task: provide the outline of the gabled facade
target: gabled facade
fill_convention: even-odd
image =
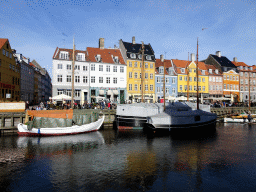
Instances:
[[[250,90],[250,101],[252,102],[256,102],[256,69],[252,66],[250,66],[246,64],[243,62],[238,62],[236,57],[235,56],[232,62],[237,68],[239,74],[240,82],[239,88],[240,98],[240,102],[249,102],[249,88]]]
[[[20,88],[21,100],[26,102],[33,103],[34,99],[34,68],[28,63],[30,63],[30,59],[25,57],[20,53],[16,53],[15,49],[14,51],[13,49],[13,54],[16,59],[17,63],[20,67],[20,76],[21,74],[20,83]]]
[[[206,64],[214,65],[223,75],[223,93],[224,97],[230,98],[231,102],[235,102],[239,101],[239,75],[237,69],[237,68],[229,59],[224,56],[221,56],[221,52],[217,50],[216,55],[213,55],[211,53],[205,61]]]
[[[214,98],[218,98],[223,96],[223,77],[220,71],[213,65],[206,65],[208,71],[209,77],[209,97]]]
[[[91,102],[97,102],[100,100],[105,100],[109,101],[113,103],[124,103],[127,96],[126,85],[126,65],[121,53],[118,48],[104,48],[104,38],[99,38],[99,48],[87,47],[87,59],[89,63],[90,75],[90,89],[89,87],[91,98]]]
[[[141,102],[142,98],[142,90],[144,97],[144,102],[151,102],[151,103],[155,102],[155,55],[153,50],[150,44],[144,44],[144,57],[142,61],[142,44],[136,43],[135,41],[135,37],[132,38],[132,43],[126,42],[125,43],[122,39],[119,41],[119,45],[122,55],[127,66],[127,86],[126,84],[128,95],[127,100],[130,102]],[[141,87],[143,83],[143,88]]]
[[[189,93],[189,97],[196,97],[197,95],[197,87],[196,68],[197,70],[194,54],[191,54],[191,61],[183,60],[172,60],[173,64],[177,67],[178,81],[177,87],[178,89],[178,96],[187,96],[187,90]],[[202,62],[198,62],[198,81],[199,97],[207,97],[209,96],[209,92],[208,87],[209,87],[208,82],[209,82],[207,69],[204,63]]]
[[[16,63],[15,58],[13,55],[11,47],[8,39],[6,39],[0,38],[0,100],[5,101],[19,101],[20,99],[20,66]]]
[[[52,95],[53,97],[57,95],[63,94],[67,95],[71,97],[72,87],[72,68],[73,50],[69,49],[59,48],[57,47],[53,56],[53,66],[52,73],[53,77],[52,82]],[[74,99],[77,104],[82,104],[86,101],[90,102],[89,87],[89,64],[86,59],[87,55],[86,51],[79,50],[75,50],[75,60],[74,83]]]
[[[173,65],[171,60],[164,60],[163,55],[160,55],[160,59],[156,59],[155,66],[156,66],[155,75],[155,93],[156,97],[155,97],[157,102],[160,102],[161,99],[163,99],[164,93],[163,94],[164,75],[165,73],[165,99],[170,101],[177,97],[177,74],[174,65]]]

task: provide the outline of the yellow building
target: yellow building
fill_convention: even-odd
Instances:
[[[178,96],[183,96],[187,97],[187,93],[189,93],[189,97],[196,97],[197,95],[197,86],[196,69],[197,69],[195,61],[177,60],[172,60],[174,65],[177,67],[178,79],[177,83],[178,87]],[[209,86],[208,71],[204,62],[198,62],[198,83],[199,97],[207,97],[209,94]]]
[[[16,65],[15,59],[13,56],[11,47],[8,39],[6,39],[0,38],[0,100],[3,101],[7,101],[5,100],[12,101],[19,101],[20,99],[20,69],[18,65]]]
[[[154,52],[150,44],[144,45],[144,59],[142,59],[142,44],[135,43],[135,37],[133,37],[132,43],[122,42],[124,41],[120,40],[120,49],[127,65],[127,88],[128,98],[126,99],[130,102],[142,102],[142,90],[144,97],[144,102],[152,103],[155,102],[155,57]],[[141,89],[143,85],[143,90]]]

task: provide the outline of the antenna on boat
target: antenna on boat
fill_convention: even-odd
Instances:
[[[71,100],[71,108],[74,109],[74,76],[75,62],[75,45],[74,41],[75,43],[75,39],[73,36],[73,52],[72,67],[72,85]]]
[[[198,37],[197,39],[197,60],[196,69],[196,73],[197,87],[197,111],[199,108],[199,100],[198,87]]]
[[[250,80],[251,82],[250,77],[251,73],[249,71],[249,106],[248,104],[249,108],[249,112],[250,111],[250,107],[251,103],[250,98],[250,88],[251,90],[250,83],[251,83]]]

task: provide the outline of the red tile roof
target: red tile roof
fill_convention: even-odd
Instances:
[[[185,73],[181,73],[181,68],[185,68],[191,64],[192,62],[193,61],[181,60],[173,59],[173,61],[172,59],[173,63],[177,68],[177,73],[180,74],[187,74],[187,70],[185,70]],[[208,75],[208,70],[205,63],[202,62],[198,62],[199,74],[199,75],[203,75],[203,74],[202,74],[201,70],[205,70],[205,74],[204,75],[207,75]],[[196,62],[195,63],[196,65]]]
[[[216,68],[217,69],[214,65],[206,64],[205,65],[206,67],[209,75],[216,76],[222,76],[221,72],[222,71],[218,70],[218,74],[215,73]],[[212,73],[209,73],[209,69],[212,69]]]
[[[8,42],[8,39],[2,38],[0,38],[0,50],[6,42],[7,40]]]
[[[251,71],[252,72],[256,72],[256,70],[255,66],[250,66],[246,64],[243,62],[236,62],[232,61],[232,63],[236,66],[237,66],[239,71],[246,72]],[[253,70],[248,70],[250,69],[247,70],[238,68],[241,66],[246,67],[250,68],[248,67],[253,67]]]
[[[173,67],[172,66],[171,60],[164,60],[164,61],[163,63],[160,59],[156,59],[155,64],[156,71],[155,69],[156,74],[160,74],[159,73],[157,69],[158,68],[161,66],[164,66],[165,64],[165,68]],[[165,69],[165,74],[168,75],[169,75],[167,71]]]
[[[61,51],[65,51],[69,53],[69,59],[67,60],[72,60],[73,56],[73,49],[57,48],[59,47],[57,47],[53,56],[53,59],[59,59],[59,55]],[[86,58],[87,54],[86,51],[79,50],[75,50],[75,55],[78,53],[84,53]]]
[[[112,55],[113,57],[117,56],[119,60],[120,64],[126,65],[124,60],[119,49],[108,49],[104,48],[104,49],[88,47],[87,46],[88,60],[92,62],[97,62],[95,57],[100,54],[102,63],[106,63],[115,64],[114,59],[113,61]]]
[[[236,62],[232,61],[233,64],[238,67],[239,66],[245,66],[250,67],[248,65],[243,62]]]

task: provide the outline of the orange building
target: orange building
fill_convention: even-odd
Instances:
[[[239,91],[239,73],[233,70],[228,70],[230,71],[223,72],[223,95],[226,97],[230,97],[232,102],[238,102],[240,100]]]

